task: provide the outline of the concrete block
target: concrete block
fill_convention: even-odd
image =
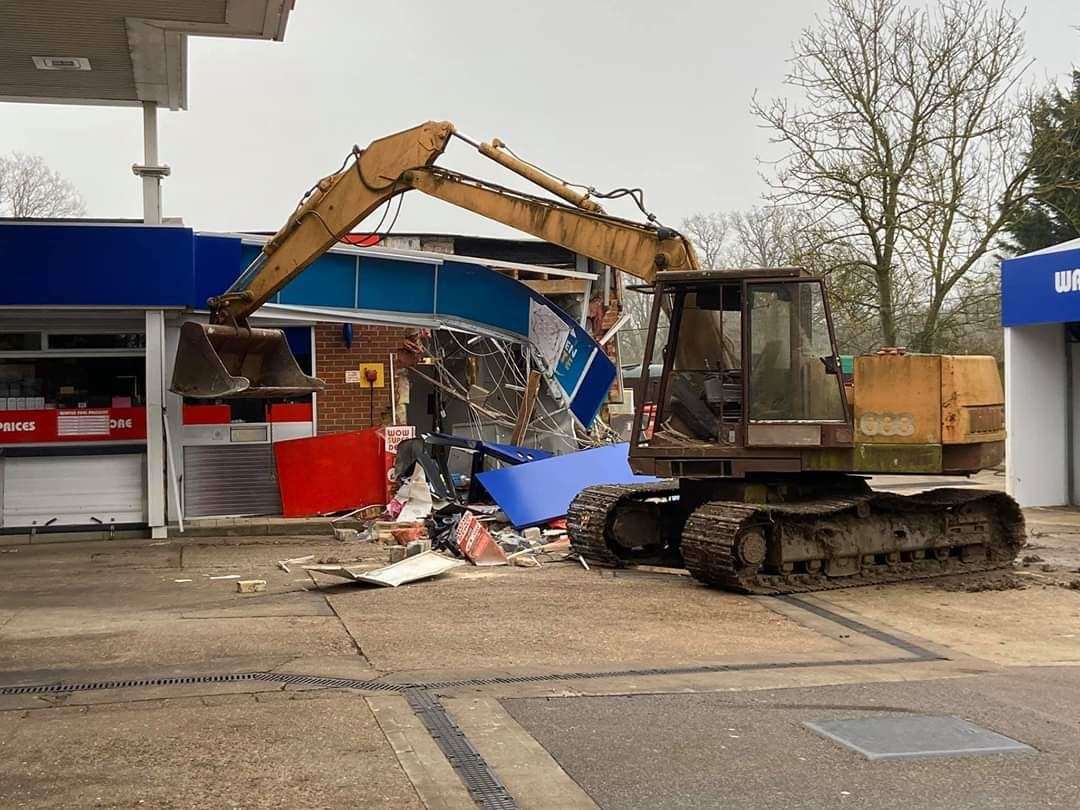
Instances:
[[[542,538],[542,530],[538,527],[530,527],[523,530],[521,534],[526,541],[540,542]]]
[[[390,563],[395,563],[405,559],[407,555],[406,547],[402,546],[391,546],[389,549],[389,559]]]
[[[405,548],[406,552],[406,557],[410,557],[431,550],[431,540],[415,540],[408,543]]]
[[[238,593],[254,593],[266,591],[267,584],[266,580],[240,580],[236,583]]]

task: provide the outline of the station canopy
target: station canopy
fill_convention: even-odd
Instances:
[[[50,0],[46,2],[11,2],[0,4],[0,101],[119,105],[135,105],[149,101],[174,110],[187,108],[187,37],[192,36],[219,36],[282,41],[294,0]]]

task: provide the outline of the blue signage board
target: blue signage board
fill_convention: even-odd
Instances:
[[[1074,248],[1035,253],[1003,261],[1001,272],[1002,324],[1007,327],[1046,323],[1057,323],[1080,320],[1080,243]]]

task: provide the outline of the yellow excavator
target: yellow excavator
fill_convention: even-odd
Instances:
[[[823,281],[797,268],[701,270],[690,241],[646,212],[638,189],[607,191],[571,185],[516,156],[500,141],[481,143],[460,133],[449,122],[430,122],[352,149],[351,162],[310,188],[288,220],[226,293],[210,301],[210,324],[190,322],[183,325],[171,390],[188,397],[285,396],[320,390],[322,382],[302,374],[279,330],[250,328],[248,316],[371,213],[398,195],[414,189],[634,275],[654,294],[640,390],[659,393],[636,409],[629,456],[633,470],[662,477],[657,484],[592,486],[579,493],[567,516],[573,549],[594,561],[615,566],[645,562],[680,562],[705,583],[752,593],[787,593],[989,570],[1009,566],[1025,541],[1024,519],[1015,501],[1001,493],[971,488],[943,488],[906,496],[869,489],[869,474],[968,475],[1001,463],[1004,443],[1004,397],[995,361],[992,357],[906,354],[897,350],[855,358],[851,384],[846,386]],[[559,199],[525,193],[442,168],[434,163],[454,137]],[[638,222],[608,215],[597,200],[626,196],[634,198],[647,220]],[[649,387],[648,373],[654,362],[663,365],[658,386]],[[661,344],[661,320],[667,321],[667,336]]]

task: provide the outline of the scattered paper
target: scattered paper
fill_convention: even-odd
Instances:
[[[558,315],[545,305],[531,298],[529,317],[529,339],[545,362],[547,369],[553,369],[571,331],[569,326]]]

